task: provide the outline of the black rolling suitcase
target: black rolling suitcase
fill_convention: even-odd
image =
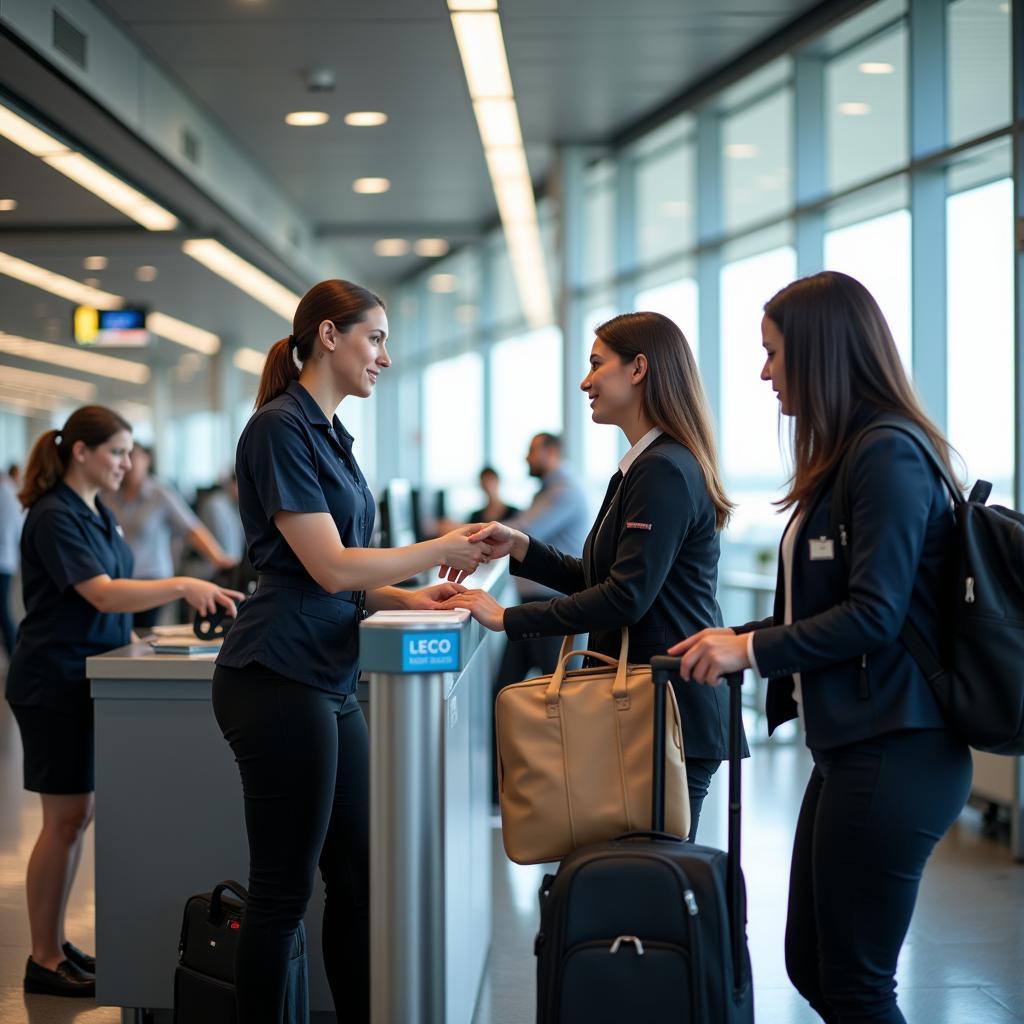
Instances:
[[[576,850],[562,862],[556,875],[546,877],[541,889],[541,926],[534,945],[538,961],[538,1024],[663,1024],[753,1024],[752,977],[746,941],[746,898],[740,864],[741,673],[730,677],[729,852],[692,844],[660,831],[633,833]],[[679,658],[657,657],[651,661],[656,692],[654,731],[653,828],[664,828],[664,742],[665,688],[678,672]]]
[[[234,956],[248,893],[238,882],[226,881],[217,885],[212,892],[190,897],[186,903],[179,943],[179,961],[174,980],[174,1024],[236,1024],[234,973]],[[309,1009],[306,948],[304,927],[300,922],[289,967],[283,1024],[309,1024]],[[233,893],[238,899],[225,896],[226,892]]]

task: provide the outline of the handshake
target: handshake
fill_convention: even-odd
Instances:
[[[436,546],[435,556],[441,578],[454,583],[459,583],[474,572],[479,565],[510,555],[520,559],[524,557],[529,543],[526,535],[499,522],[466,524],[428,543]]]

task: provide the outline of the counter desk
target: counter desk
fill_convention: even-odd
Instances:
[[[428,613],[428,617],[372,616],[362,624],[360,700],[369,723],[371,771],[371,997],[373,1024],[470,1024],[490,944],[490,870],[491,688],[504,641],[461,614]],[[88,659],[87,670],[95,703],[96,761],[96,893],[97,1001],[122,1008],[123,1022],[170,1020],[178,938],[185,900],[227,878],[246,882],[248,865],[240,781],[231,753],[216,724],[210,702],[214,656],[157,655],[141,643]],[[335,1020],[319,949],[323,893],[320,877],[307,916],[311,1006],[316,1024]],[[506,602],[510,583],[506,561],[483,568],[471,581]]]

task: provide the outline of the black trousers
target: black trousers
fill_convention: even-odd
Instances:
[[[0,573],[0,638],[3,642],[8,658],[13,656],[16,638],[16,629],[10,607],[10,598],[12,574]]]
[[[898,956],[910,923],[924,866],[934,847],[959,814],[969,793],[972,768],[968,747],[945,730],[900,731],[836,749],[813,752],[815,764],[800,811],[793,853],[785,946],[787,970],[795,986],[827,1024],[905,1024],[895,998],[895,974]]]
[[[721,764],[719,760],[687,758],[686,763],[687,785],[690,805],[691,819],[689,841],[695,843],[702,806],[709,789],[711,779]]]
[[[214,673],[213,702],[217,721],[236,758],[241,775],[250,858],[249,899],[239,939],[236,963],[238,1024],[281,1024],[288,963],[295,932],[307,908],[318,863],[326,888],[322,941],[325,967],[339,1022],[362,1024],[369,1020],[368,800],[369,796],[367,727],[354,694],[344,697],[320,691],[254,664],[242,669],[218,667]]]

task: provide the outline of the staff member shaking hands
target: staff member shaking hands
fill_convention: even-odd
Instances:
[[[25,789],[41,794],[43,826],[29,859],[26,884],[32,950],[26,966],[24,987],[27,992],[64,996],[92,996],[95,991],[95,959],[67,941],[64,916],[94,805],[93,706],[86,674],[86,658],[129,643],[131,635],[131,615],[182,598],[204,615],[224,606],[231,614],[242,595],[190,577],[132,580],[133,558],[113,515],[98,497],[101,490],[117,491],[131,463],[132,438],[130,425],[118,414],[101,406],[86,406],[74,412],[60,430],[49,430],[34,443],[18,497],[28,512],[20,541],[25,613],[8,672],[6,692],[22,737]]]
[[[774,616],[730,630],[706,630],[676,645],[670,653],[682,655],[683,676],[712,685],[727,673],[750,666],[768,678],[767,709],[769,730],[800,714],[814,761],[793,843],[785,959],[790,979],[826,1022],[902,1024],[893,979],[926,860],[963,806],[971,781],[971,759],[966,745],[948,730],[928,682],[898,637],[908,618],[939,654],[951,609],[945,606],[953,516],[946,488],[919,443],[898,429],[870,425],[883,414],[919,427],[952,475],[948,442],[923,412],[906,375],[885,319],[874,299],[859,282],[841,273],[825,272],[793,282],[768,301],[760,328],[766,357],[761,376],[777,393],[782,414],[793,418],[793,473],[782,507],[793,511],[782,539]],[[846,494],[833,494],[842,459],[851,458]],[[849,523],[833,525],[832,504],[849,510]],[[852,451],[850,439],[866,430]]]
[[[675,636],[722,624],[716,597],[720,534],[732,507],[725,495],[718,468],[711,420],[693,354],[679,326],[656,312],[622,314],[597,328],[588,371],[580,386],[590,402],[594,422],[617,426],[632,444],[612,478],[580,559],[573,557],[503,524],[491,523],[469,539],[490,544],[493,557],[512,554],[512,572],[567,595],[505,609],[486,593],[474,590],[449,598],[446,607],[467,607],[482,624],[515,639],[589,632],[588,649],[618,656],[623,626],[629,627],[629,660],[640,663],[664,652]],[[687,685],[676,687],[683,726],[693,839],[711,777],[727,754],[727,700],[721,691]]]
[[[491,545],[467,539],[479,526],[463,526],[437,539],[397,549],[368,549],[374,525],[375,503],[353,453],[354,440],[334,412],[342,402],[369,398],[392,361],[387,351],[388,321],[381,299],[346,280],[327,280],[313,287],[300,301],[293,319],[293,334],[271,346],[262,375],[255,410],[239,441],[236,458],[239,505],[251,563],[260,576],[255,594],[243,605],[218,657],[213,686],[214,711],[240,768],[250,853],[249,898],[237,949],[236,994],[239,1024],[278,1024],[282,1018],[288,965],[294,936],[308,904],[318,864],[327,889],[323,928],[324,961],[338,1019],[355,1024],[369,1020],[368,821],[368,757],[366,724],[355,697],[358,668],[358,627],[362,609],[434,608],[461,589],[457,581],[488,559]],[[412,593],[391,586],[431,567],[443,565],[449,581]]]

